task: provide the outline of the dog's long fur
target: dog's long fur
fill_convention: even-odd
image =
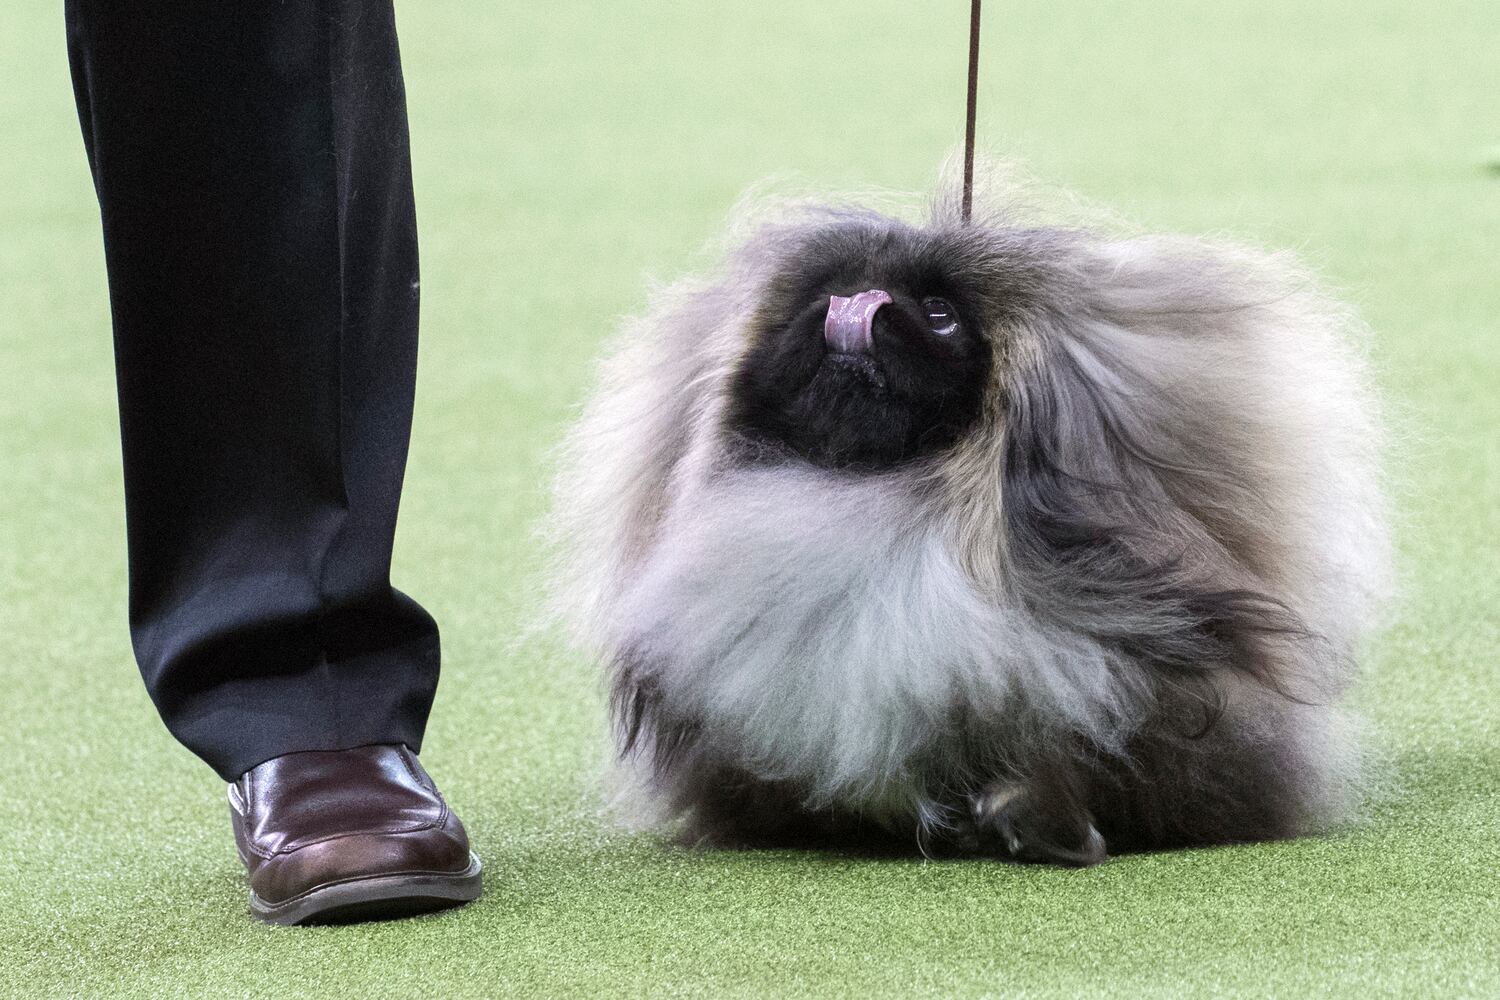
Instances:
[[[1357,753],[1341,700],[1388,581],[1386,515],[1377,464],[1383,436],[1350,311],[1321,294],[1290,259],[1196,238],[1116,235],[1084,227],[1031,225],[998,198],[962,227],[950,197],[918,225],[869,210],[804,203],[764,213],[712,271],[660,291],[647,314],[626,324],[565,450],[552,529],[562,548],[553,589],[580,642],[609,665],[620,751],[642,794],[691,837],[730,841],[876,827],[902,835],[961,830],[986,790],[1022,787],[1064,798],[1089,814],[1112,849],[1285,837],[1321,827],[1348,804]],[[822,468],[796,460],[739,460],[725,430],[726,395],[781,268],[832,231],[943,240],[944,252],[987,275],[994,363],[981,419],[954,447],[877,472]]]

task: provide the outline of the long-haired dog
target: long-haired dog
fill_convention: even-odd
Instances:
[[[961,225],[954,198],[940,199],[921,224],[854,207],[788,206],[741,237],[710,274],[665,288],[645,316],[627,324],[564,451],[553,529],[564,549],[553,589],[582,642],[607,663],[619,753],[666,824],[708,843],[835,842],[882,830],[915,845],[1031,861],[1090,865],[1114,851],[1288,837],[1320,828],[1350,803],[1355,757],[1351,723],[1339,705],[1387,579],[1387,532],[1378,469],[1381,429],[1348,311],[1322,295],[1288,259],[1194,238],[1112,235],[1092,228],[1024,224],[1000,203]]]

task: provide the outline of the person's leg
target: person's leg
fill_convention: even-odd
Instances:
[[[438,676],[438,635],[433,621],[418,605],[390,587],[388,570],[409,432],[416,360],[418,271],[403,88],[390,0],[228,4],[165,0],[143,4],[67,0],[68,36],[77,100],[103,219],[114,327],[126,481],[132,638],[146,686],[171,732],[228,780],[282,753],[383,744],[419,745]]]
[[[252,912],[276,924],[393,915],[469,901],[481,892],[481,872],[463,827],[415,758],[438,677],[438,633],[430,616],[389,584],[389,565],[413,402],[418,304],[417,252],[403,92],[390,0],[322,0],[224,5],[175,0],[138,4],[67,0],[69,47],[85,141],[102,212],[114,327],[126,480],[132,638],[147,687],[170,731],[227,779],[236,843],[249,875]]]

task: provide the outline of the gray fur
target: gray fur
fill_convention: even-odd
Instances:
[[[1011,785],[1090,816],[1114,849],[1295,835],[1324,825],[1348,805],[1357,759],[1350,720],[1340,703],[1389,581],[1386,513],[1377,465],[1383,436],[1350,311],[1323,295],[1291,260],[1213,241],[1028,224],[1004,198],[978,205],[973,226],[960,227],[950,198],[916,226],[876,211],[812,204],[765,206],[710,273],[665,287],[612,344],[598,385],[566,443],[552,528],[560,552],[552,591],[578,642],[610,668],[622,755],[635,799],[694,838],[747,839],[795,827],[953,833],[971,823],[966,803],[1011,800]],[[995,366],[984,420],[949,452],[877,473],[838,472],[795,462],[738,462],[723,429],[726,390],[780,267],[795,254],[815,254],[822,234],[845,227],[938,241],[959,265],[992,276]]]

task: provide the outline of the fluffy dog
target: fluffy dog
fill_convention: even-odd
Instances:
[[[1290,837],[1321,828],[1350,804],[1357,753],[1341,701],[1387,581],[1387,535],[1378,464],[1382,433],[1351,316],[1285,257],[1192,238],[1118,235],[1090,227],[1027,224],[1000,199],[962,225],[950,196],[919,223],[856,207],[784,204],[738,239],[709,274],[664,288],[646,315],[627,324],[565,449],[553,527],[563,550],[553,591],[581,641],[607,664],[619,753],[662,820],[693,839],[719,843],[852,842],[880,832],[917,847],[1086,866],[1115,851]]]

